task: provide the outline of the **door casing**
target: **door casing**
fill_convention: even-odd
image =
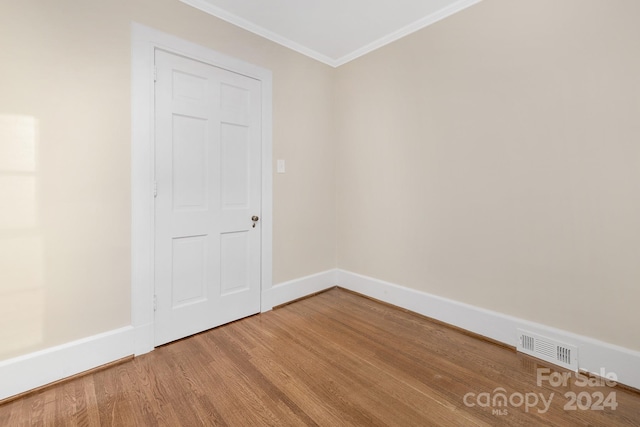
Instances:
[[[131,229],[131,323],[134,329],[134,348],[135,356],[146,353],[154,349],[154,131],[154,51],[158,48],[262,81],[262,178],[261,255],[261,312],[272,309],[266,303],[265,295],[272,287],[272,76],[271,71],[228,56],[169,34],[132,22],[132,110],[131,183],[132,224]]]

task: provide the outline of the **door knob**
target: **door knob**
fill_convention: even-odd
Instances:
[[[259,217],[254,215],[253,217],[252,215],[251,221],[252,219],[253,223],[252,227],[254,228],[256,227],[256,223],[259,219]]]

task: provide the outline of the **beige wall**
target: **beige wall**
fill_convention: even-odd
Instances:
[[[588,336],[640,351],[640,171],[640,2],[634,0],[602,1],[598,0],[486,0],[458,14],[338,69],[336,85],[337,151],[338,267],[351,271]]]
[[[329,269],[337,265],[345,269],[640,350],[636,303],[640,298],[640,102],[640,30],[635,22],[640,6],[636,0],[534,0],[488,0],[334,71],[330,68],[172,0],[27,0],[0,3],[0,360],[130,324],[130,22],[139,22],[274,71],[274,157],[287,159],[287,174],[274,176],[274,284]]]
[[[335,196],[331,98],[335,70],[189,7],[175,0],[25,0],[0,3],[0,360],[96,334],[130,324],[130,122],[130,23],[135,21],[272,70],[274,86],[274,157],[287,159],[287,174],[274,176],[274,284],[335,267]]]

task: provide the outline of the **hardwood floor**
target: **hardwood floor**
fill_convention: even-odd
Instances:
[[[161,347],[150,353],[119,365],[57,385],[0,406],[0,426],[52,425],[109,426],[189,426],[212,425],[230,426],[291,425],[348,426],[430,426],[559,425],[640,426],[640,395],[621,388],[587,386],[573,374],[553,368],[538,382],[537,368],[549,368],[544,363],[413,314],[337,289]],[[586,410],[600,399],[615,396],[616,409],[612,409],[613,398],[603,402],[604,410]],[[579,397],[574,410],[565,410],[565,405],[573,403],[564,393],[574,393]],[[565,386],[552,386],[562,373],[570,375]],[[506,404],[495,398],[501,391],[507,396]],[[551,402],[545,412],[545,402]]]

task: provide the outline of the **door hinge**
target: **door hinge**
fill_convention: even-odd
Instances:
[[[154,181],[153,192],[153,196],[156,197],[157,197],[157,181]]]
[[[157,311],[157,297],[158,296],[154,295],[153,304],[153,308],[154,312]]]
[[[154,82],[157,82],[157,78],[158,74],[157,71],[157,67],[154,67]]]

